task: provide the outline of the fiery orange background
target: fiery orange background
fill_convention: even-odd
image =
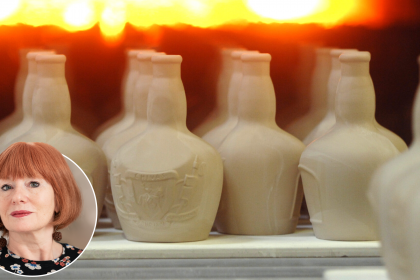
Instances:
[[[201,27],[212,27],[232,23],[236,24],[261,22],[266,23],[279,23],[283,22],[298,23],[318,23],[327,26],[331,26],[344,23],[353,25],[362,24],[372,26],[381,27],[398,20],[412,20],[416,18],[415,9],[409,5],[410,0],[391,1],[375,0],[225,0],[9,0],[0,2],[0,25],[8,25],[23,24],[35,26],[46,25],[55,25],[63,28],[68,31],[78,31],[88,29],[99,23],[102,34],[108,37],[117,37],[124,29],[125,24],[128,23],[139,28],[149,27],[153,25],[172,25],[180,23]],[[392,13],[386,12],[392,9]]]

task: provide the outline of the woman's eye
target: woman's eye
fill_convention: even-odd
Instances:
[[[6,184],[4,185],[0,188],[4,191],[6,191],[11,189],[13,188],[9,185]]]
[[[33,182],[35,181],[31,182],[30,181],[30,186],[34,188],[40,187],[38,186],[41,185],[37,182]]]

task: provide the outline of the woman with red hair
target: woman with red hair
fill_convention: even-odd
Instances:
[[[68,265],[78,257],[82,251],[70,245],[59,243],[61,239],[61,233],[57,231],[64,228],[73,222],[78,216],[81,210],[82,202],[81,194],[69,167],[60,152],[50,145],[43,143],[29,143],[20,142],[10,145],[0,156],[0,268],[10,272],[22,275],[40,275],[52,273]]]

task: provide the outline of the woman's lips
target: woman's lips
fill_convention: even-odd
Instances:
[[[24,210],[19,210],[21,211],[15,211],[11,213],[11,216],[18,218],[27,216],[31,214],[32,212]]]

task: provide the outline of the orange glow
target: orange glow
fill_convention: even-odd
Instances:
[[[35,26],[46,25],[54,25],[59,26],[69,31],[75,31],[88,29],[99,23],[102,34],[110,38],[116,38],[121,34],[127,22],[139,28],[155,25],[172,25],[180,23],[201,27],[212,27],[228,23],[260,22],[267,23],[280,22],[303,23],[317,23],[329,26],[344,23],[358,24],[377,20],[372,12],[372,7],[368,7],[364,0],[0,0],[0,25],[11,25],[19,23]]]

